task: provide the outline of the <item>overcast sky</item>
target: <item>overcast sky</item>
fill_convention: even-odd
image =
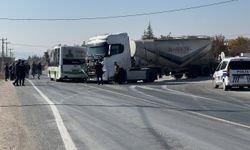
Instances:
[[[225,35],[228,39],[240,35],[250,37],[250,0],[238,0],[226,4],[189,10],[152,15],[112,19],[65,21],[31,21],[23,20],[15,21],[0,19],[0,36],[8,39],[11,43],[9,47],[14,49],[16,58],[26,58],[30,55],[42,55],[44,51],[58,44],[66,44],[68,45],[81,44],[89,38],[96,35],[107,33],[127,32],[131,39],[139,39],[150,20],[155,36],[167,35],[171,32],[172,36],[191,35],[207,35],[212,36],[220,34]],[[0,18],[19,19],[31,18],[44,19],[57,18],[61,19],[68,18],[82,18],[91,17],[114,16],[153,12],[184,8],[220,2],[228,0],[150,0],[64,0],[7,0],[1,1],[0,10]]]

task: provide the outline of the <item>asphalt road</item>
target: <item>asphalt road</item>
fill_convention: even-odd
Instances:
[[[25,123],[32,135],[32,139],[36,149],[65,149],[98,150],[167,150],[171,149],[178,150],[250,150],[250,90],[239,91],[238,89],[226,92],[221,89],[213,89],[211,81],[202,79],[194,81],[185,80],[175,81],[164,81],[151,84],[136,83],[138,84],[115,85],[111,84],[99,85],[92,83],[80,83],[60,82],[50,81],[44,77],[40,80],[34,79],[29,79],[34,85],[26,81],[26,86],[16,88],[20,100]]]

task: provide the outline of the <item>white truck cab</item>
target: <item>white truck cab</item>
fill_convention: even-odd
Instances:
[[[125,33],[121,33],[117,34],[110,34],[98,36],[89,39],[86,44],[87,46],[87,57],[88,71],[89,79],[92,80],[96,80],[95,74],[94,65],[96,61],[100,61],[103,65],[103,72],[104,70],[103,79],[104,81],[108,81],[113,79],[114,75],[114,62],[117,62],[118,65],[127,71],[131,66],[130,52],[129,41],[128,35]]]
[[[87,55],[86,53],[87,61],[87,68],[88,80],[93,81],[97,80],[95,72],[95,63],[98,61],[103,64],[103,81],[111,81],[114,79],[115,71],[114,62],[116,62],[123,71],[123,73],[120,73],[119,78],[124,82],[136,82],[142,80],[145,82],[153,82],[157,78],[157,74],[155,69],[147,68],[143,68],[139,67],[135,68],[132,67],[132,58],[135,52],[135,43],[131,42],[127,33],[120,33],[116,34],[110,34],[93,37],[88,40],[86,44],[87,48]]]
[[[225,91],[231,88],[232,87],[236,87],[243,88],[247,85],[250,89],[250,57],[233,57],[231,58],[226,58],[221,61],[213,75],[213,83],[215,88],[217,88],[221,85]]]

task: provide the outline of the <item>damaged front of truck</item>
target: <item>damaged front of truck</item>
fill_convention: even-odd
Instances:
[[[108,34],[94,37],[89,39],[89,40],[86,45],[87,45],[87,55],[86,53],[87,59],[87,68],[88,77],[90,81],[95,81],[97,80],[95,72],[95,65],[98,61],[99,62],[103,65],[103,80],[105,81],[109,81],[114,79],[114,62],[116,62],[119,66],[125,70],[128,70],[131,66],[131,61],[129,43],[129,38],[127,34],[128,33],[120,33],[116,34]]]
[[[101,39],[97,37],[97,39],[89,39],[91,40],[87,42],[87,52],[86,56],[87,64],[87,69],[88,79],[91,81],[96,81],[97,79],[95,71],[95,65],[98,61],[99,62],[104,65],[103,62],[104,57],[107,56],[108,52],[108,45],[105,41],[105,38]],[[103,68],[104,74],[106,73],[104,67]]]

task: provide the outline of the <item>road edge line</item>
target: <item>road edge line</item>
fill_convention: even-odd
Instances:
[[[61,116],[57,108],[53,102],[42,92],[36,87],[32,81],[28,80],[36,91],[37,91],[40,95],[49,105],[53,113],[57,126],[58,129],[64,144],[66,150],[77,150],[77,149],[67,129],[65,126]]]

